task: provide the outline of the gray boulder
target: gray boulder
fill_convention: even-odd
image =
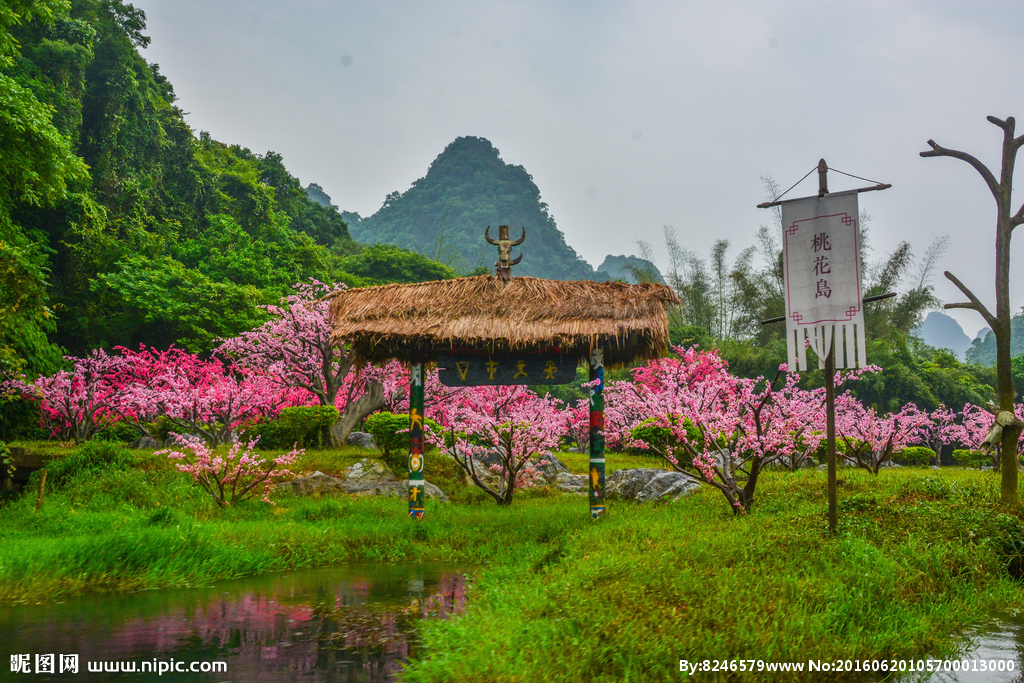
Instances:
[[[646,502],[659,499],[677,500],[690,494],[700,487],[699,481],[686,474],[658,469],[636,468],[637,469],[618,470],[606,476],[605,496],[607,500],[632,500],[638,502]],[[586,494],[589,490],[588,475],[577,475],[562,471],[555,477],[552,483],[559,490],[567,493]]]
[[[299,477],[281,486],[298,495],[319,497],[326,494],[345,493],[360,496],[379,496],[408,498],[408,480],[398,480],[388,467],[378,460],[363,459],[346,469],[342,478],[333,477],[318,471],[304,477]],[[449,498],[435,485],[427,482],[424,487],[426,497],[447,502]]]
[[[344,480],[348,486],[357,486],[384,481],[394,481],[396,478],[388,466],[379,460],[374,460],[363,458],[355,464],[348,468],[344,472]]]
[[[130,448],[137,449],[149,448],[154,449],[161,448],[162,446],[161,442],[148,436],[141,436],[130,444]]]
[[[317,470],[312,474],[304,477],[300,477],[281,485],[298,495],[318,497],[327,494],[344,492],[343,482],[337,478],[325,474]]]
[[[369,433],[354,431],[349,436],[347,440],[347,445],[360,447],[366,449],[376,449],[377,447],[373,437]]]
[[[163,447],[181,447],[185,445],[180,439],[185,439],[185,443],[198,441],[199,442],[205,442],[205,438],[201,435],[197,434],[179,434],[177,435],[171,435],[163,441]]]
[[[700,482],[685,473],[657,469],[637,468],[638,469],[617,470],[606,477],[606,499],[633,500],[637,502],[646,502],[658,499],[676,500],[689,495],[700,488]]]
[[[381,496],[408,499],[409,495],[409,489],[407,479],[398,481],[382,481],[369,486],[362,485],[354,488],[349,488],[347,492],[359,496]],[[425,482],[424,486],[425,498],[434,499],[445,502],[449,500],[440,488],[429,482]]]
[[[568,468],[553,454],[542,458],[547,463],[543,465],[537,465],[536,469],[541,472],[545,479],[549,484],[553,483],[559,474],[565,474],[569,473]]]
[[[344,471],[343,492],[361,496],[379,495],[389,497],[408,497],[408,480],[398,480],[392,472],[383,462],[364,458]],[[424,485],[425,497],[437,499],[447,502],[449,498],[435,485],[428,482]]]
[[[556,475],[551,483],[554,487],[563,492],[578,494],[587,494],[589,490],[588,480],[588,476],[584,474],[574,474],[567,472],[561,472]]]

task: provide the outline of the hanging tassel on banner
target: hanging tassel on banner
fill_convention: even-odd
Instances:
[[[862,314],[858,320],[838,325],[826,325],[809,327],[795,326],[787,330],[787,352],[789,368],[795,371],[806,371],[809,367],[806,355],[806,350],[809,346],[818,359],[818,369],[824,369],[824,359],[835,344],[834,362],[837,369],[863,367],[866,363],[866,342]]]

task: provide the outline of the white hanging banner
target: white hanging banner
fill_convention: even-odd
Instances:
[[[835,332],[835,368],[866,366],[865,341],[858,234],[859,219],[857,192],[788,201],[782,204],[782,217],[786,300],[787,354],[790,371],[807,370],[806,347],[810,346],[818,357],[818,367],[822,369]]]

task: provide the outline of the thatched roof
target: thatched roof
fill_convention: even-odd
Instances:
[[[668,346],[668,323],[666,306],[680,301],[668,286],[656,284],[630,285],[616,282],[558,281],[516,276],[506,283],[492,275],[421,283],[388,285],[347,290],[334,295],[329,308],[335,341],[349,343],[361,358],[375,362],[395,358],[409,360],[413,348],[422,350],[428,359],[466,347],[491,353],[526,352],[558,346],[562,352],[586,357],[595,346],[603,348],[606,365],[624,364],[639,358],[658,357]]]

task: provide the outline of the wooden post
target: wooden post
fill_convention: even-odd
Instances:
[[[834,535],[837,527],[837,472],[835,430],[835,394],[834,377],[835,373],[834,352],[835,343],[839,340],[834,339],[825,360],[825,364],[826,414],[827,438],[828,508],[829,532]]]
[[[410,381],[410,451],[408,463],[409,517],[417,520],[422,519],[424,512],[424,503],[425,495],[423,423],[424,415],[424,374],[422,353],[416,353],[411,364]]]
[[[598,383],[590,389],[589,449],[590,453],[589,470],[589,503],[592,518],[597,519],[605,516],[605,447],[604,424],[604,382],[603,351],[598,347],[591,352],[589,380]]]
[[[834,352],[835,344],[838,340],[834,338],[829,340],[829,352],[826,357],[824,363],[826,398],[827,456],[828,498],[828,510],[829,532],[834,535],[837,527],[837,469],[835,443],[835,394],[834,377],[835,373]],[[824,197],[828,192],[827,175],[828,167],[826,162],[822,157],[819,161],[818,168],[819,188],[818,197]]]
[[[41,475],[38,493],[37,501],[35,507],[34,512],[38,512],[42,502],[43,498],[47,472],[45,468],[44,468]]]

